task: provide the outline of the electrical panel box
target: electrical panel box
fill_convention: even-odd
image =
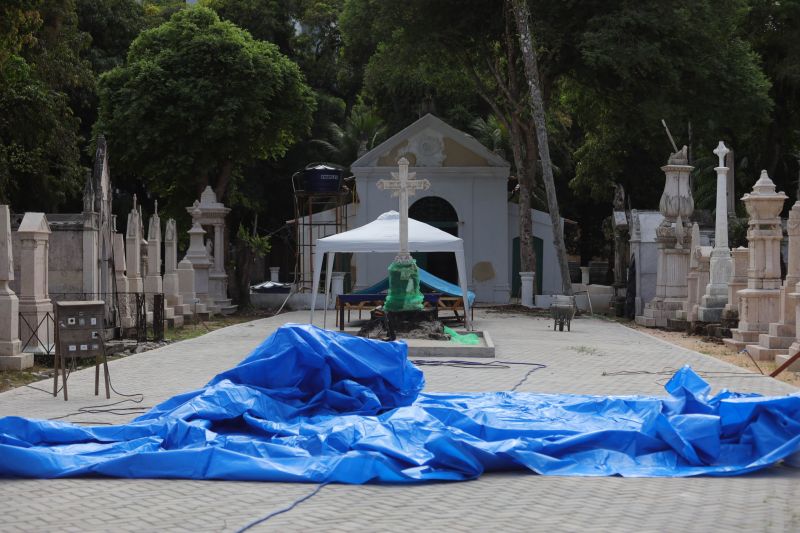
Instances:
[[[104,356],[103,334],[105,305],[103,301],[95,300],[93,301],[73,301],[56,303],[57,349],[62,358],[84,358]]]

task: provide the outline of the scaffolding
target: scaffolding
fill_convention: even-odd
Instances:
[[[314,192],[305,190],[303,173],[297,173],[292,178],[294,193],[295,253],[294,283],[296,292],[311,292],[313,281],[313,262],[317,239],[347,231],[348,207],[353,201],[353,192],[343,186],[336,191],[326,192]],[[344,269],[345,263],[337,257],[334,270]]]

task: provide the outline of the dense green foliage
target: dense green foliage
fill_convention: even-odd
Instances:
[[[0,3],[0,199],[15,210],[77,210],[95,132],[107,134],[116,188],[142,196],[146,205],[157,197],[174,214],[190,203],[204,183],[217,186],[233,208],[231,228],[259,216],[261,231],[276,229],[292,216],[289,176],[308,162],[326,159],[347,165],[360,153],[429,111],[473,135],[511,162],[521,189],[513,199],[546,209],[517,36],[505,0],[200,0],[200,7],[188,7],[183,0],[6,0]],[[750,187],[763,167],[790,196],[796,188],[800,150],[800,0],[643,0],[635,2],[616,0],[529,0],[558,194],[563,215],[580,222],[582,256],[603,253],[602,219],[608,216],[613,183],[623,184],[634,207],[656,208],[664,178],[659,168],[672,150],[660,121],[665,119],[679,145],[688,144],[695,169],[693,180],[698,207],[713,209],[715,160],[710,152],[721,138],[734,149],[738,195]],[[280,233],[272,241],[280,249]]]
[[[309,129],[314,100],[298,68],[271,43],[256,40],[233,24],[222,20],[210,9],[197,8],[177,12],[167,23],[142,33],[132,44],[125,64],[101,76],[99,131],[105,132],[113,146],[112,159],[145,182],[149,191],[166,200],[168,206],[177,211],[207,185],[212,184],[220,198],[225,198],[228,185],[241,164],[257,159],[278,158]]]

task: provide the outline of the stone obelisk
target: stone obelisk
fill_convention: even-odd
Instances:
[[[731,252],[728,245],[728,218],[727,179],[728,169],[725,165],[725,158],[729,151],[721,140],[713,153],[719,158],[719,165],[715,169],[717,177],[715,224],[715,242],[710,261],[710,280],[705,290],[705,294],[702,298],[698,312],[698,319],[703,322],[719,322],[724,308],[728,300],[728,286],[732,273],[732,267]]]

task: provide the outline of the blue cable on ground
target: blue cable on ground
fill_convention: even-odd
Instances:
[[[276,516],[290,511],[300,504],[315,496],[322,488],[328,484],[326,481],[325,483],[319,484],[314,491],[296,500],[287,507],[271,513],[265,516],[251,522],[239,529],[236,533],[241,533]]]

